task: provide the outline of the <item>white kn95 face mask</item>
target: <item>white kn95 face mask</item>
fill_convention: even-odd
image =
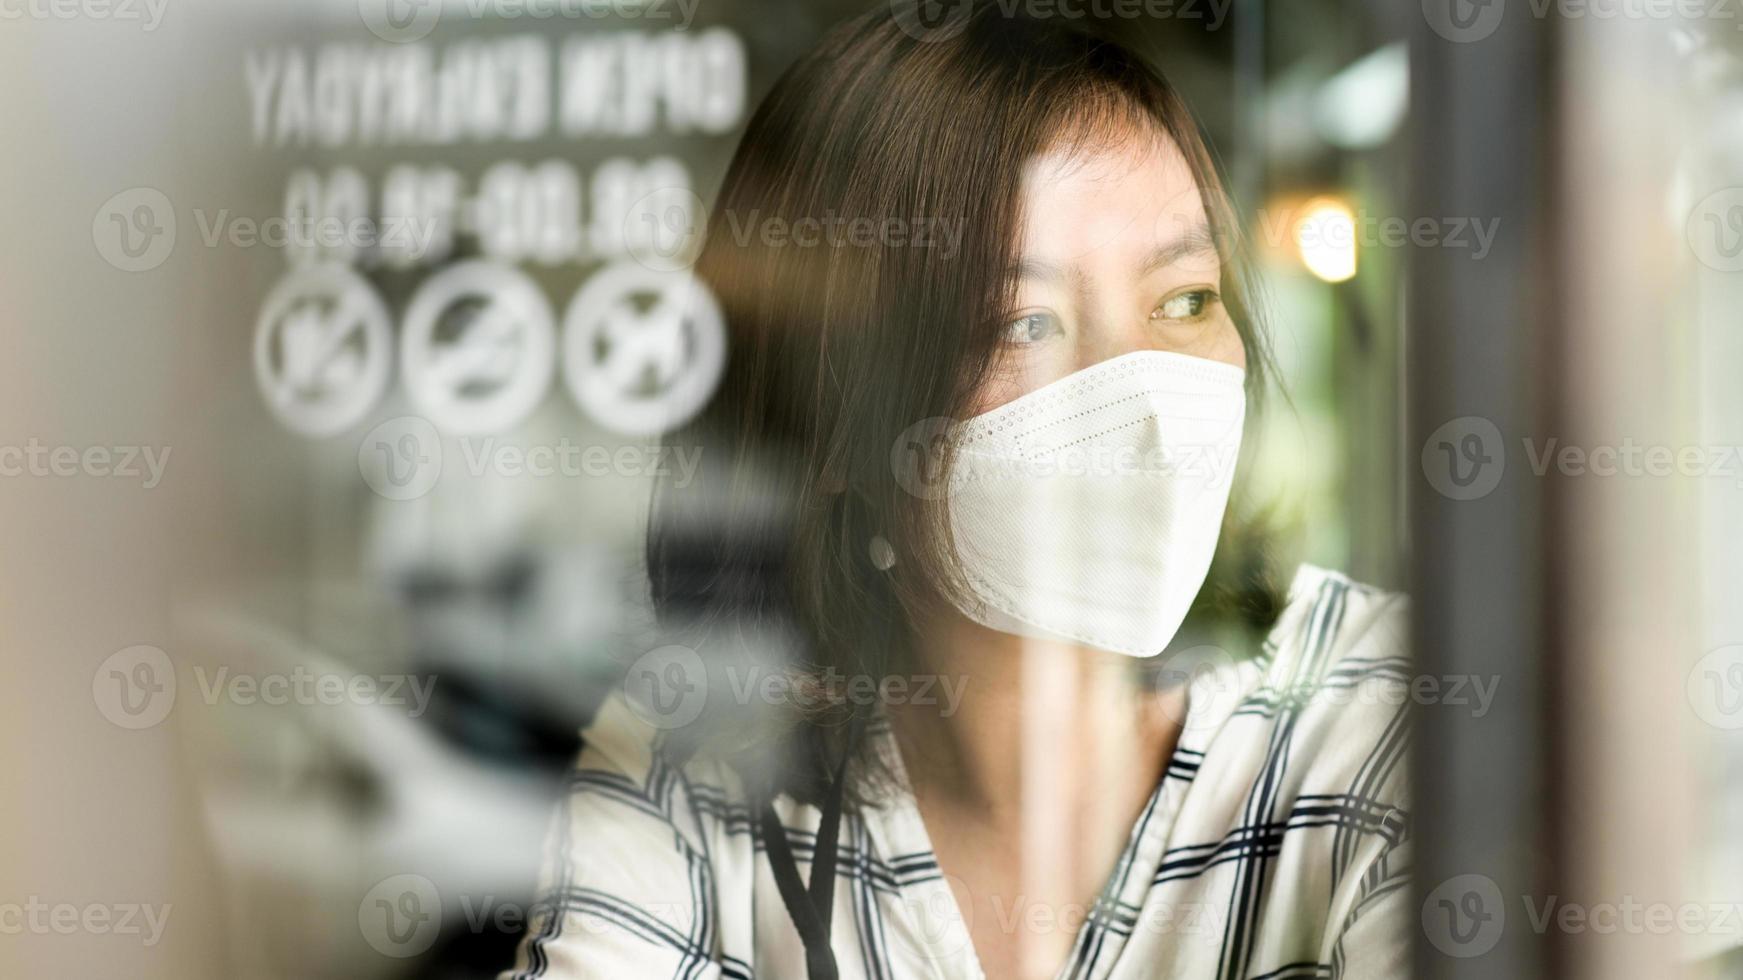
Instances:
[[[1158,655],[1173,638],[1207,573],[1219,534],[1240,445],[1246,404],[1242,369],[1221,362],[1165,351],[1137,351],[1096,364],[967,421],[959,429],[947,503],[955,546],[971,594],[956,601],[968,618],[1002,632],[1082,644],[1131,656]]]

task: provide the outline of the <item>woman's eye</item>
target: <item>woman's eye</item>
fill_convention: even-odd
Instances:
[[[1049,313],[1035,313],[1020,317],[1005,326],[1004,340],[1007,344],[1024,345],[1036,343],[1061,332],[1057,317]]]
[[[1214,290],[1202,289],[1180,294],[1167,300],[1152,313],[1152,319],[1187,320],[1197,319],[1205,314],[1218,297]]]

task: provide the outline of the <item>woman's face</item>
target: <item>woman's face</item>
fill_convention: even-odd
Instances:
[[[1246,367],[1242,340],[1220,298],[1221,268],[1201,194],[1183,156],[1166,136],[1143,134],[1073,153],[1047,153],[1030,162],[1021,191],[1022,226],[1013,276],[1015,299],[1005,323],[998,360],[972,411],[980,414],[1103,360],[1140,350],[1167,350]]]

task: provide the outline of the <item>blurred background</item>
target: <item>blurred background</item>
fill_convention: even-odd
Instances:
[[[472,977],[506,967],[531,902],[543,835],[579,728],[628,662],[656,645],[638,568],[651,477],[695,465],[658,447],[661,424],[706,398],[719,363],[702,311],[679,307],[684,255],[751,111],[782,70],[864,0],[0,0],[0,664],[0,750],[8,783],[0,813],[0,976]],[[1414,596],[1416,656],[1424,678],[1492,689],[1493,702],[1423,697],[1418,722],[1419,973],[1426,976],[1743,976],[1743,449],[1743,14],[1723,0],[1195,0],[1060,3],[1042,7],[1113,19],[1187,95],[1220,156],[1264,277],[1281,390],[1257,426],[1252,508],[1270,515],[1279,562],[1311,561]]]

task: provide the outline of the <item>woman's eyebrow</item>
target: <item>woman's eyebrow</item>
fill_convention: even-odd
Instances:
[[[1083,271],[1075,266],[1069,268],[1044,260],[1033,258],[1024,258],[1011,267],[1007,277],[1012,282],[1028,280],[1047,282],[1068,282],[1080,288],[1083,282]]]
[[[1189,256],[1202,255],[1216,255],[1215,241],[1206,223],[1199,221],[1189,226],[1179,235],[1154,247],[1141,263],[1141,271],[1148,273],[1172,265]],[[1011,281],[1032,280],[1056,282],[1068,279],[1077,280],[1082,276],[1080,272],[1038,258],[1024,258],[1010,267],[1007,277]]]
[[[1155,247],[1141,265],[1141,270],[1147,273],[1168,267],[1189,256],[1217,254],[1215,242],[1207,224],[1201,221],[1194,223],[1177,236]]]

